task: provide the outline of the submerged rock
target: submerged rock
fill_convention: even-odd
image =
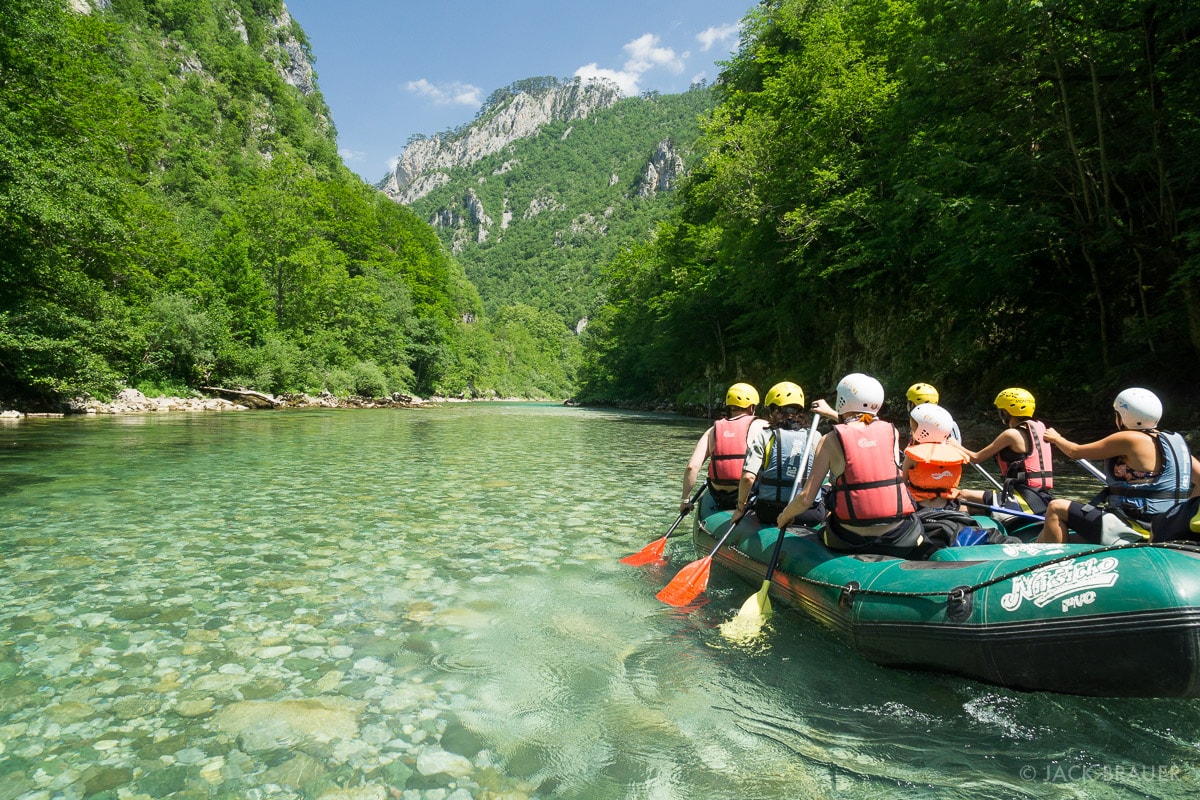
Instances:
[[[277,746],[291,746],[309,737],[320,739],[349,739],[358,735],[358,717],[366,707],[366,702],[333,696],[306,699],[275,701],[249,701],[237,703],[222,709],[214,718],[216,728],[240,737],[248,751],[273,749]]]

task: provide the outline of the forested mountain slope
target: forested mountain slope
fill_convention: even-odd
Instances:
[[[620,98],[615,87],[549,78],[531,78],[495,91],[474,122],[451,134],[410,142],[395,171],[381,186],[433,224],[479,290],[488,313],[504,316],[521,307],[535,309],[547,325],[552,319],[577,330],[596,307],[600,291],[599,272],[623,247],[645,238],[674,207],[677,186],[690,165],[701,118],[712,109],[712,89],[701,85],[684,94]]]
[[[949,4],[910,0],[770,0],[747,17],[741,48],[717,82],[718,107],[705,133],[677,214],[656,236],[607,266],[607,304],[586,330],[582,396],[595,400],[704,400],[736,378],[766,386],[786,377],[823,396],[849,370],[874,373],[894,395],[917,380],[935,383],[953,408],[987,408],[998,389],[1018,384],[1033,391],[1050,420],[1067,408],[1101,414],[1119,387],[1143,384],[1167,397],[1171,425],[1197,411],[1200,343],[1200,63],[1196,47],[1200,8],[1195,2],[999,3],[982,0]]]
[[[280,0],[8,0],[0,17],[0,402],[46,404],[87,393],[102,397],[127,384],[151,391],[178,391],[208,383],[239,384],[267,391],[302,390],[377,395],[392,391],[565,395],[571,387],[556,359],[573,337],[555,334],[547,343],[517,324],[483,321],[478,293],[423,219],[353,177],[336,154],[333,123],[315,82],[307,40]],[[555,370],[531,368],[528,360],[542,361],[555,354]]]

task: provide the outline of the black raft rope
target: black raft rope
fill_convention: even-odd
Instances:
[[[979,590],[1052,565],[1104,553],[1135,548],[1152,548],[1184,551],[1194,554],[1200,554],[1200,545],[1187,542],[1135,542],[1110,545],[1083,552],[1068,554],[1003,574],[975,584],[956,587],[947,591],[895,591],[864,588],[854,580],[846,584],[833,583],[790,573],[796,579],[815,586],[838,590],[840,594],[839,604],[850,605],[856,595],[899,598],[946,597],[952,607],[967,602],[967,597]]]

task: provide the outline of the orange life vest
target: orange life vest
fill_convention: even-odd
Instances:
[[[861,428],[839,423],[832,428],[838,437],[845,457],[846,467],[844,473],[835,478],[832,485],[830,506],[832,515],[846,524],[869,525],[900,521],[914,513],[915,507],[895,458],[894,449],[898,440],[896,430],[890,423],[877,419]]]
[[[907,473],[908,484],[913,498],[918,501],[942,497],[953,499],[959,495],[958,485],[960,481],[963,465],[970,460],[960,449],[945,443],[926,442],[911,445],[905,449],[905,455],[915,463]]]

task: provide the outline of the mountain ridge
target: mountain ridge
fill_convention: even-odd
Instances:
[[[436,188],[449,182],[451,169],[470,165],[518,140],[533,136],[547,124],[586,118],[597,109],[611,106],[621,98],[620,90],[612,83],[600,81],[584,82],[577,78],[564,83],[552,78],[535,78],[515,83],[494,93],[473,122],[449,133],[410,140],[391,171],[377,186],[393,200],[408,205],[420,199]],[[511,90],[511,95],[504,101],[503,94]]]
[[[392,199],[407,205],[430,223],[476,285],[489,313],[515,303],[553,312],[576,334],[583,329],[602,292],[602,270],[623,247],[645,239],[674,206],[674,191],[686,175],[700,131],[699,119],[712,108],[712,89],[702,83],[681,94],[646,93],[637,97],[620,97],[616,86],[542,77],[526,79],[494,92],[474,121],[450,133],[410,142],[400,163],[380,185]]]

